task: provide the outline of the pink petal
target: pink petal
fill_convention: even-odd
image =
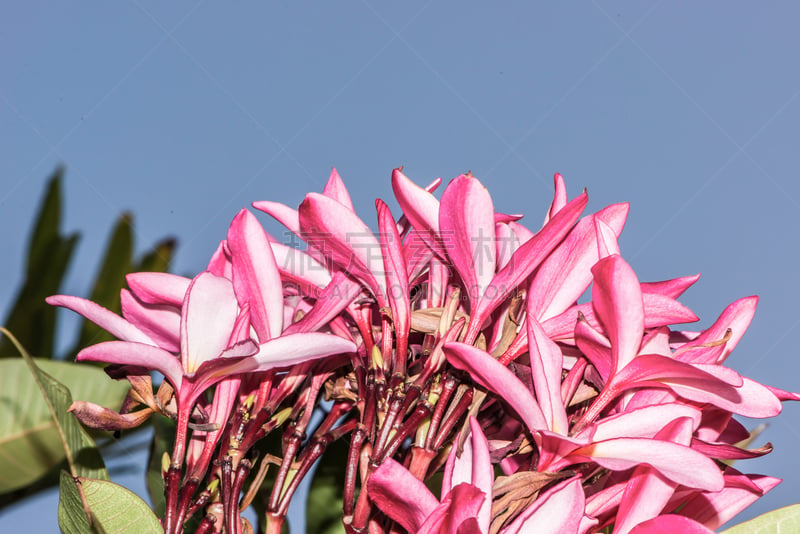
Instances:
[[[329,323],[353,301],[362,291],[362,287],[356,282],[346,276],[342,271],[335,273],[330,283],[323,290],[319,292],[313,308],[298,321],[290,325],[284,330],[284,334],[314,331]]]
[[[405,359],[410,323],[409,281],[407,275],[407,266],[402,242],[396,224],[389,208],[382,200],[378,199],[376,205],[378,217],[380,242],[387,288],[387,297],[392,313],[392,320],[397,338],[396,350],[398,357]]]
[[[469,342],[475,339],[484,321],[495,308],[530,275],[553,250],[570,230],[588,201],[588,196],[584,193],[569,203],[533,237],[521,245],[516,251],[507,265],[500,270],[491,282],[491,290],[485,293],[471,317],[466,338]]]
[[[461,175],[450,182],[443,194],[439,210],[439,221],[440,235],[448,256],[463,282],[473,308],[482,296],[494,277],[496,265],[496,252],[494,214],[494,208],[488,190],[473,176]]]
[[[579,221],[575,227],[564,240],[542,264],[532,281],[529,296],[535,317],[541,322],[562,313],[576,301],[590,284],[592,280],[591,267],[599,260],[596,229],[593,221],[598,220],[606,223],[616,237],[620,234],[625,223],[629,208],[628,203],[610,205],[594,215],[585,217]]]
[[[438,506],[439,502],[426,486],[395,460],[388,458],[373,473],[368,480],[367,487],[369,498],[388,516],[395,520],[409,532],[418,532],[425,520]]]
[[[105,308],[91,301],[77,297],[65,295],[56,295],[45,298],[46,302],[51,305],[64,307],[77,313],[96,324],[121,340],[156,346],[156,344],[148,335],[125,319]]]
[[[281,334],[283,327],[283,294],[280,276],[270,243],[262,227],[253,214],[243,208],[234,218],[227,233],[227,241],[230,249],[233,274],[233,288],[239,302],[249,304],[250,308],[251,323],[257,334],[259,341],[263,342]]]
[[[595,280],[592,292],[593,306],[612,346],[613,370],[617,372],[630,362],[637,354],[642,340],[645,312],[639,282],[632,268],[618,255],[612,255],[601,260],[591,269]]]
[[[701,523],[710,529],[716,529],[730,520],[780,483],[781,479],[760,475],[744,475],[729,467],[724,475],[725,487],[718,493],[700,493],[689,499],[680,509],[680,513]],[[754,492],[753,484],[757,488]]]
[[[230,279],[232,278],[232,268],[227,247],[227,243],[223,239],[220,243],[210,259],[206,269],[209,272],[218,276]]]
[[[693,406],[677,402],[643,407],[606,417],[599,421],[576,436],[590,438],[594,441],[603,441],[609,439],[621,437],[632,437],[653,438],[661,430],[677,419],[686,419],[692,422],[691,429],[696,429],[700,423],[701,413],[699,409]]]
[[[652,328],[681,323],[697,321],[698,317],[690,310],[672,298],[658,294],[642,293],[642,298],[644,303],[645,321],[645,328]],[[563,313],[542,323],[543,327],[551,339],[568,341],[572,339],[575,324],[578,319],[578,314],[582,313],[591,326],[596,329],[601,327],[590,302],[573,306]]]
[[[415,184],[402,173],[400,169],[394,169],[392,176],[392,188],[395,196],[403,212],[427,246],[442,258],[447,258],[439,236],[439,201],[429,192]]]
[[[743,336],[753,318],[758,301],[757,295],[740,299],[729,305],[711,327],[701,333],[698,337],[684,345],[675,352],[675,357],[680,359],[682,353],[697,345],[721,340],[726,336],[726,332],[730,329],[731,336],[726,343],[723,352],[716,361],[699,361],[692,359],[694,363],[720,363],[724,362]]]
[[[322,194],[331,198],[337,201],[352,211],[355,211],[349,193],[336,169],[334,167],[325,186]]]
[[[476,517],[481,506],[486,503],[486,495],[475,487],[466,483],[462,483],[454,487],[442,500],[441,504],[434,509],[418,530],[416,534],[478,534],[489,530],[481,530]]]
[[[234,325],[238,315],[238,306],[233,287],[230,281],[207,272],[204,272],[194,278],[187,292],[182,310],[181,331],[181,358],[186,374],[193,374],[202,363],[218,357],[227,346]]]
[[[643,293],[654,293],[670,297],[676,299],[680,296],[692,285],[699,279],[700,274],[687,276],[660,282],[642,282],[641,289]]]
[[[656,517],[636,526],[631,530],[631,534],[673,534],[677,533],[686,534],[714,534],[713,531],[694,521],[683,516],[673,515],[668,514]]]
[[[563,362],[563,356],[560,348],[547,336],[529,308],[526,320],[528,333],[531,371],[534,388],[540,406],[544,416],[547,421],[549,429],[557,433],[567,435],[569,428],[565,408],[561,398],[561,382]]]
[[[251,203],[253,207],[270,215],[294,234],[302,238],[299,220],[298,211],[283,204],[277,202],[267,201],[259,201]]]
[[[723,486],[723,479],[718,467],[711,459],[689,447],[670,442],[655,439],[637,438],[617,438],[589,444],[574,451],[570,458],[574,462],[581,457],[595,462],[601,466],[614,471],[621,471],[629,469],[639,464],[648,464],[673,481],[686,486],[711,491],[719,491]]]
[[[543,493],[517,518],[500,532],[504,534],[531,532],[538,534],[560,534],[577,532],[584,514],[585,504],[585,497],[580,477],[574,477],[560,483]]]
[[[302,292],[312,295],[316,293],[316,288],[325,288],[330,282],[332,277],[328,269],[307,253],[292,247],[271,241],[270,246],[283,282],[297,285]]]
[[[478,422],[474,417],[470,417],[470,424],[471,438],[465,442],[461,457],[456,456],[458,447],[453,447],[446,463],[442,484],[442,496],[446,495],[455,487],[462,483],[470,484],[480,490],[488,497],[483,502],[477,515],[479,526],[482,532],[488,532],[491,519],[491,503],[492,487],[494,480],[494,472],[491,462],[488,442]]]
[[[555,191],[553,200],[549,209],[545,220],[545,224],[561,210],[567,203],[567,193],[564,179],[560,173],[555,173],[554,180]]]
[[[626,534],[637,524],[650,519],[659,515],[673,494],[677,484],[669,480],[656,470],[646,465],[640,465],[635,468],[628,482],[617,513],[614,534]],[[691,420],[687,418],[680,418],[668,424],[656,434],[656,439],[675,442],[684,445],[689,445],[694,426]]]
[[[473,379],[482,386],[502,397],[517,413],[530,431],[534,431],[548,428],[547,422],[538,404],[528,389],[510,370],[489,354],[471,345],[457,342],[452,342],[444,345],[444,352],[449,362],[455,367],[469,372]]]
[[[126,280],[133,294],[141,301],[148,304],[168,304],[180,307],[182,303],[191,280],[187,278],[169,273],[153,272],[128,273]]]
[[[355,213],[331,198],[315,193],[309,193],[299,208],[301,229],[310,246],[318,250],[346,271],[366,284],[379,300],[383,300],[386,290],[382,259],[379,253],[380,245],[371,231]]]
[[[337,354],[345,354],[357,351],[354,343],[338,336],[324,333],[311,332],[284,335],[260,344],[258,353],[242,360],[226,370],[226,374],[239,373],[251,371],[265,371],[270,369],[289,366]]]
[[[174,355],[160,348],[147,344],[123,341],[111,341],[93,345],[79,352],[76,358],[77,361],[90,361],[105,362],[114,364],[138,366],[158,371],[171,383],[176,390],[181,387],[183,372],[181,365]]]
[[[154,341],[156,345],[170,352],[176,353],[180,352],[180,324],[181,314],[179,309],[169,305],[151,305],[143,304],[131,294],[128,290],[122,289],[120,293],[122,313],[126,320],[138,328]]]

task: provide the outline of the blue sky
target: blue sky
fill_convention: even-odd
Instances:
[[[707,327],[731,300],[754,293],[762,297],[754,324],[728,362],[741,373],[782,388],[800,390],[795,302],[800,301],[800,286],[796,282],[800,253],[800,74],[794,58],[800,45],[796,24],[800,10],[794,3],[694,2],[601,1],[563,4],[448,2],[331,2],[312,6],[286,2],[137,2],[20,3],[5,10],[0,42],[0,228],[5,261],[0,262],[0,313],[5,314],[21,276],[24,241],[45,180],[59,162],[67,165],[65,227],[83,234],[65,291],[85,295],[111,224],[123,209],[135,213],[137,245],[141,251],[166,234],[179,238],[174,271],[192,274],[203,268],[236,211],[258,199],[298,204],[306,192],[321,189],[333,165],[340,171],[363,218],[371,223],[376,196],[391,202],[390,171],[399,164],[418,183],[471,171],[489,187],[498,211],[527,214],[534,228],[550,202],[553,172],[565,175],[571,197],[588,187],[591,211],[616,201],[631,201],[631,213],[621,241],[622,253],[644,281],[702,272],[701,280],[682,298]],[[785,482],[742,517],[794,502],[800,493],[799,406],[788,405],[762,436],[777,449],[766,458],[741,463],[740,469],[785,477]],[[55,504],[37,506],[32,530],[54,530]],[[3,512],[3,523],[17,521],[21,514]],[[262,218],[272,232],[279,227]]]

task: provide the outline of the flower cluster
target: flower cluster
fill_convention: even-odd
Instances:
[[[289,247],[267,233],[247,209],[238,213],[205,271],[192,279],[161,273],[133,273],[121,293],[122,317],[81,298],[53,295],[48,302],[74,310],[120,338],[83,349],[78,360],[110,362],[109,375],[130,380],[132,390],[120,412],[77,401],[72,410],[88,426],[117,430],[137,426],[154,413],[177,420],[176,441],[163,470],[166,501],[165,532],[181,532],[189,518],[200,513],[200,532],[240,533],[250,528],[238,512],[252,501],[271,462],[279,467],[265,503],[267,532],[280,532],[289,502],[302,479],[335,439],[349,440],[349,452],[341,474],[344,528],[351,533],[392,531],[509,533],[526,532],[711,532],[776,485],[776,477],[741,474],[727,463],[768,453],[770,445],[752,450],[737,446],[750,435],[733,415],[762,418],[778,415],[783,400],[800,400],[800,396],[757,383],[723,365],[753,318],[757,298],[743,298],[728,306],[713,325],[699,333],[670,328],[698,318],[676,300],[699,276],[643,284],[620,254],[618,242],[629,208],[620,203],[581,218],[588,194],[568,200],[562,176],[555,176],[555,195],[542,227],[534,232],[519,222],[522,216],[497,213],[487,189],[469,173],[451,180],[438,200],[433,194],[441,180],[420,188],[397,169],[391,183],[403,215],[397,220],[385,202],[376,200],[377,235],[356,214],[345,185],[334,170],[322,194],[309,193],[297,210],[269,200],[252,204],[275,218],[307,246]],[[281,432],[281,453],[267,456],[251,478],[258,443],[272,432]],[[150,371],[158,371],[166,379],[154,394]],[[428,488],[441,475],[440,498]],[[310,427],[314,411],[324,411],[322,422]],[[578,301],[591,285],[591,302]]]

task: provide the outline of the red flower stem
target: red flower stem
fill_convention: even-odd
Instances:
[[[180,491],[179,503],[177,508],[178,514],[176,520],[176,525],[183,525],[187,517],[188,510],[195,492],[200,482],[197,478],[192,478],[184,484]]]
[[[169,468],[165,477],[165,518],[164,522],[165,526],[165,534],[173,534],[177,532],[178,526],[177,520],[178,518],[177,506],[180,487],[181,472],[179,467],[171,466]]]
[[[190,518],[200,509],[206,506],[210,502],[211,498],[211,493],[207,490],[203,490],[192,503],[185,515],[184,521]]]
[[[441,447],[452,429],[470,405],[475,391],[471,387],[459,398],[455,406],[450,410],[440,428],[438,435],[433,443],[432,449],[438,451]]]
[[[442,391],[434,409],[434,411],[431,417],[431,422],[428,430],[424,447],[426,449],[431,449],[433,441],[453,393],[455,392],[457,385],[456,379],[448,373],[444,377],[442,387]]]
[[[203,518],[195,532],[195,534],[204,534],[216,531],[215,530],[215,517],[208,515]]]
[[[367,432],[363,424],[358,424],[352,435],[350,447],[346,466],[343,497],[343,518],[352,518],[354,507],[354,500],[356,480],[358,473],[361,450],[362,444],[367,436]]]
[[[278,508],[277,513],[285,516],[287,512],[292,497],[302,480],[309,471],[316,460],[320,458],[332,439],[329,435],[324,437],[314,442],[310,447],[305,450],[300,460],[300,466],[282,496],[280,504]]]
[[[599,395],[571,430],[569,434],[573,435],[581,431],[594,421],[617,395],[619,392],[612,377],[606,385]]]
[[[286,441],[285,453],[274,483],[270,497],[268,510],[271,512],[276,512],[279,506],[281,494],[287,476],[303,438],[303,431],[292,430],[292,433]]]
[[[238,534],[236,526],[237,521],[232,521],[228,513],[231,507],[231,501],[235,498],[232,496],[233,484],[233,461],[231,457],[227,455],[222,459],[221,466],[221,470],[220,491],[222,498],[224,514],[224,524],[226,531],[232,534]]]
[[[406,420],[378,458],[378,466],[387,458],[393,456],[396,451],[405,439],[411,435],[426,418],[430,417],[431,411],[430,406],[423,404],[417,406],[413,415]]]
[[[249,459],[245,458],[240,461],[234,477],[229,499],[225,506],[225,511],[226,523],[233,526],[228,528],[231,534],[239,534],[241,531],[241,520],[239,508],[239,501],[245,481],[250,472],[252,465]]]
[[[403,398],[399,395],[393,395],[389,403],[388,410],[380,429],[380,433],[374,446],[372,456],[374,464],[376,459],[382,459],[384,450],[389,439],[389,435],[393,429],[396,429],[395,422],[400,414],[400,411],[403,406]],[[377,462],[379,464],[381,460]]]

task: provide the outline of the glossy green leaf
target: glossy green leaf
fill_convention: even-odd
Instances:
[[[344,478],[349,448],[349,441],[340,439],[328,445],[315,470],[307,500],[306,517],[306,531],[327,534],[339,534],[345,532],[342,520]]]
[[[64,170],[58,169],[50,180],[46,193],[41,202],[38,215],[29,239],[27,264],[24,280],[16,295],[15,300],[4,322],[5,326],[14,332],[23,345],[36,354],[51,356],[53,352],[56,313],[53,308],[44,302],[45,297],[57,293],[63,279],[79,238],[78,234],[60,235],[61,213],[61,180]],[[13,345],[3,337],[0,341],[0,356],[5,357],[17,356]]]
[[[165,508],[164,483],[162,473],[162,459],[165,452],[170,453],[173,448],[176,425],[174,421],[161,415],[154,415],[150,420],[154,430],[154,435],[151,442],[146,477],[147,488],[156,513],[160,516],[164,516]]]
[[[123,213],[118,219],[110,235],[89,299],[94,302],[116,313],[120,313],[121,309],[120,300],[120,290],[125,284],[125,275],[132,271],[133,242],[132,217],[131,213]],[[77,342],[70,355],[74,355],[85,346],[115,339],[112,335],[90,321],[84,320],[81,326],[80,334]]]
[[[100,369],[75,363],[33,359],[23,350],[23,359],[7,359],[0,361],[0,402],[4,408],[0,410],[0,494],[31,484],[67,458],[72,474],[107,479],[108,475],[93,440],[71,413],[66,412],[72,403],[72,397],[65,383],[73,390],[78,398],[113,407],[119,406],[128,389],[127,383],[111,381]]]
[[[761,515],[751,520],[739,524],[722,532],[721,534],[792,534],[800,532],[800,504],[796,504],[777,509]]]
[[[83,534],[94,531],[91,526],[88,518],[84,509],[77,483],[70,474],[62,470],[60,474],[60,487],[58,511],[58,522],[60,529],[63,534]]]
[[[81,486],[90,511],[93,525],[100,531],[109,534],[163,534],[163,529],[158,519],[146,502],[137,495],[124,487],[106,480],[99,480],[80,477],[76,480]]]
[[[135,267],[134,271],[139,272],[166,272],[170,265],[176,245],[176,240],[173,238],[165,238],[157,243],[152,250],[144,254]]]

